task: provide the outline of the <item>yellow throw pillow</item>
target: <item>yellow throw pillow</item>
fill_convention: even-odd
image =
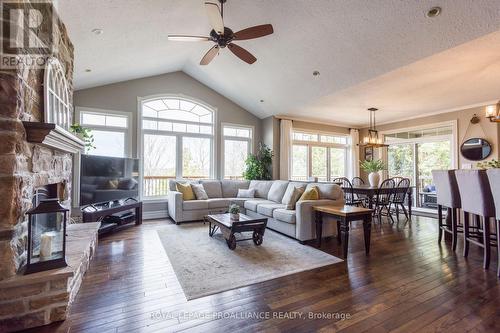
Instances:
[[[191,186],[189,183],[183,183],[185,184],[180,183],[176,183],[176,187],[177,191],[182,193],[183,199],[184,201],[195,200],[196,198]]]
[[[319,190],[317,186],[314,186],[304,192],[298,201],[309,200],[319,200]]]

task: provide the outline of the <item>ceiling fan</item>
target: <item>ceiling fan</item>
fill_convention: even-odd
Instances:
[[[200,61],[200,65],[208,65],[218,53],[221,48],[228,47],[230,51],[242,60],[249,64],[253,64],[257,59],[249,52],[243,48],[233,43],[232,41],[253,39],[269,35],[273,33],[273,28],[271,24],[267,24],[255,26],[241,30],[237,32],[233,32],[230,28],[224,26],[223,17],[224,3],[228,0],[218,0],[220,4],[220,9],[216,3],[209,2],[205,2],[205,7],[212,29],[209,37],[202,36],[182,35],[168,35],[168,40],[179,41],[211,41],[216,43],[204,56]]]

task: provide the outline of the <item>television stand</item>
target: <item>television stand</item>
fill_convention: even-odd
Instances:
[[[93,222],[99,222],[104,220],[105,218],[118,213],[134,210],[134,214],[124,214],[116,217],[116,223],[110,223],[104,222],[99,231],[100,234],[113,230],[122,225],[134,222],[136,226],[142,224],[142,213],[143,203],[134,199],[127,199],[117,203],[117,202],[90,205],[82,207],[82,218],[84,223]]]

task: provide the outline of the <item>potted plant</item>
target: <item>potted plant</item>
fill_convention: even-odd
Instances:
[[[386,170],[386,166],[382,160],[374,160],[370,161],[366,160],[362,162],[361,162],[360,166],[365,172],[369,174],[368,176],[370,185],[374,187],[379,185],[380,179],[380,175],[379,171]]]
[[[233,220],[239,220],[240,207],[239,206],[235,204],[231,204],[229,207],[230,219]]]
[[[257,154],[250,154],[245,162],[246,166],[246,170],[244,171],[243,176],[246,180],[272,180],[272,161],[273,153],[271,149],[264,144],[260,143],[259,148]]]
[[[492,159],[491,161],[481,162],[477,163],[477,167],[480,169],[487,169],[496,168],[500,168],[500,160]]]
[[[85,149],[87,153],[93,149],[95,149],[94,142],[94,137],[91,130],[87,128],[83,127],[79,124],[74,124],[70,126],[70,131],[76,134],[79,138],[83,140],[85,144]]]

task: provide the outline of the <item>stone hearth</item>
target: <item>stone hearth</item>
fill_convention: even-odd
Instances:
[[[67,312],[79,289],[83,277],[89,266],[97,245],[99,223],[68,224],[66,259],[69,267],[26,275],[15,276],[0,282],[0,332],[9,332],[44,325],[65,319]]]

